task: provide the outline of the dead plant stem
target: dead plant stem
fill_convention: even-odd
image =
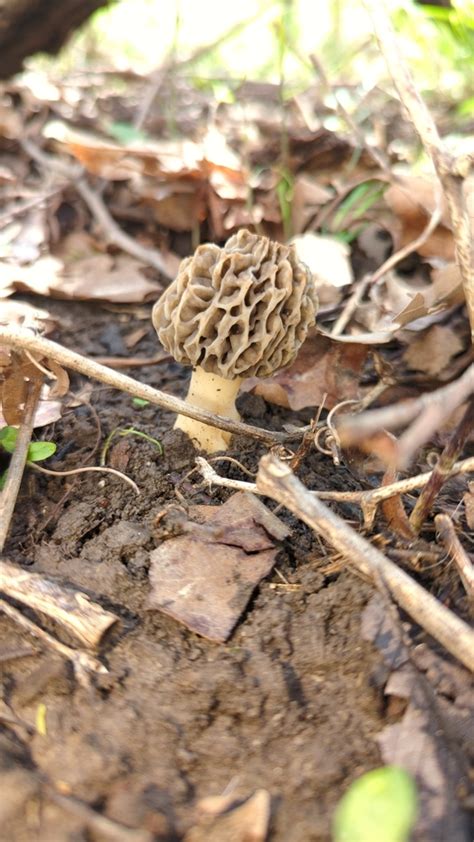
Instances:
[[[28,383],[23,418],[18,433],[13,453],[11,457],[4,488],[0,496],[0,556],[3,551],[20,488],[28,453],[28,448],[32,437],[35,410],[39,399],[42,383],[42,378],[38,377]]]
[[[402,53],[389,17],[385,0],[365,0],[365,4],[371,15],[377,39],[401,101],[404,106],[437,173],[445,194],[451,221],[458,264],[463,283],[471,329],[471,334],[474,342],[474,240],[467,196],[466,182],[472,163],[472,157],[465,155],[454,157],[442,141],[431,114],[417,89],[414,79]]]

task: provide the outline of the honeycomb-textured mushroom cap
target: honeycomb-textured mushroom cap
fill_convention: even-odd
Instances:
[[[264,377],[292,362],[314,321],[317,309],[317,299],[310,270],[298,258],[293,248],[242,229],[230,238],[222,249],[210,243],[199,246],[194,255],[182,261],[176,278],[153,307],[152,319],[161,343],[178,362],[199,366],[206,371],[228,379],[251,376]]]

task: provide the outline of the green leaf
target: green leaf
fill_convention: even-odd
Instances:
[[[28,449],[27,462],[36,462],[45,460],[55,453],[57,448],[55,443],[46,441],[31,442]]]
[[[133,143],[146,141],[148,137],[145,132],[138,129],[129,123],[117,121],[109,124],[108,129],[109,134],[119,143],[125,145]]]
[[[132,403],[135,407],[140,408],[142,408],[148,406],[150,402],[147,400],[140,398],[136,397],[132,399]]]
[[[13,453],[15,447],[18,434],[18,428],[11,426],[4,426],[0,431],[0,443],[3,447],[8,453]]]
[[[417,807],[416,786],[411,776],[402,769],[394,766],[387,766],[367,773],[352,783],[337,806],[333,822],[333,842],[407,842],[416,817]]]

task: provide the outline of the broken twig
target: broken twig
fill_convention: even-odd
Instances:
[[[458,571],[466,592],[470,600],[474,602],[474,566],[461,543],[456,533],[454,525],[450,517],[445,514],[438,514],[435,519],[436,528],[440,538]]]
[[[243,435],[260,441],[267,445],[282,444],[299,438],[303,435],[303,431],[289,434],[270,431],[216,415],[199,407],[195,407],[183,400],[167,394],[124,374],[112,370],[59,344],[33,334],[27,330],[2,326],[0,324],[0,343],[20,349],[27,349],[53,360],[64,366],[135,397],[141,398],[166,410],[193,418],[204,423],[227,431],[231,433]]]

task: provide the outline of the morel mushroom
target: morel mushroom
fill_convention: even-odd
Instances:
[[[193,366],[193,372],[186,400],[191,404],[232,419],[239,420],[235,401],[242,379],[251,376],[265,377],[292,362],[315,319],[317,299],[310,271],[298,258],[292,246],[287,246],[242,229],[230,238],[222,249],[212,243],[199,246],[194,255],[183,260],[175,280],[162,295],[153,308],[152,319],[160,341],[170,354],[179,362]],[[201,449],[210,452],[227,449],[232,434],[179,415],[175,426],[185,431]]]

